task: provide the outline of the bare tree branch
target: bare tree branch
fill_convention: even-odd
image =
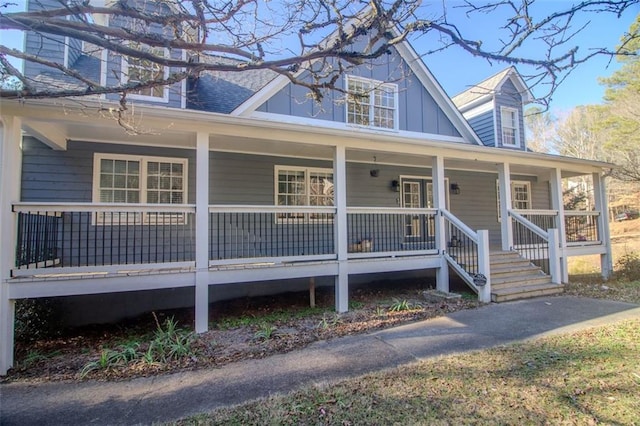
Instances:
[[[479,40],[466,36],[468,28],[453,21],[445,1],[438,12],[433,4],[423,5],[417,0],[274,0],[267,2],[244,0],[221,2],[210,0],[117,0],[96,6],[89,0],[57,0],[57,7],[14,13],[2,12],[7,2],[0,1],[0,30],[18,30],[37,34],[50,43],[66,44],[68,49],[77,49],[80,41],[98,53],[83,52],[101,60],[103,53],[168,68],[171,72],[134,82],[102,82],[81,73],[70,63],[16,50],[0,44],[0,74],[19,79],[21,88],[0,87],[0,99],[37,99],[115,93],[126,99],[127,95],[145,89],[171,85],[188,78],[196,78],[203,72],[240,72],[267,69],[286,76],[292,83],[306,87],[314,99],[320,100],[327,90],[340,90],[339,77],[354,67],[388,54],[393,46],[407,39],[428,34],[437,36],[440,44],[423,53],[428,55],[457,45],[471,55],[493,62],[527,66],[531,71],[524,75],[530,83],[548,88],[538,101],[546,106],[552,93],[576,66],[596,56],[632,55],[636,52],[599,47],[583,52],[571,44],[577,34],[590,29],[588,22],[574,26],[578,17],[601,13],[609,13],[618,16],[638,4],[638,0],[586,0],[576,4],[559,3],[557,12],[535,19],[535,0],[498,0],[479,3],[466,1],[458,7],[469,17],[499,13],[507,19],[496,27],[503,28],[502,39]],[[74,83],[55,87],[43,85],[36,75],[21,72],[8,61],[12,57],[33,64],[51,73],[57,73]],[[535,56],[518,54],[524,46],[536,42],[547,47]],[[212,56],[222,56],[233,61],[211,61]]]

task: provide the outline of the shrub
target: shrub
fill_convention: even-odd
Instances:
[[[21,341],[32,341],[45,338],[50,338],[59,336],[61,331],[60,324],[60,311],[55,300],[46,298],[40,299],[21,299],[16,301],[15,310],[15,339]]]
[[[640,259],[639,255],[635,251],[630,253],[626,253],[620,257],[616,263],[615,271],[615,277],[622,280],[633,281],[640,280]]]

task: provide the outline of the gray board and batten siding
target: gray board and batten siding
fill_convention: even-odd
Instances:
[[[399,130],[443,135],[457,137],[461,136],[455,127],[404,61],[396,50],[392,48],[391,53],[373,60],[371,64],[359,66],[349,71],[350,75],[386,82],[398,84],[398,104]],[[308,97],[308,89],[290,83],[260,106],[257,110],[263,112],[332,121],[344,123],[346,119],[345,94],[337,91],[327,91],[320,104]],[[341,77],[337,82],[338,87],[345,89],[345,78]],[[308,79],[304,75],[300,79]]]

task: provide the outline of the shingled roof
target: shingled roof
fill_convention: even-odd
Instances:
[[[189,81],[188,88],[187,109],[192,109],[213,112],[230,113],[272,80],[278,76],[277,72],[267,69],[257,70],[221,71],[204,71],[196,78]],[[200,60],[210,63],[227,65],[240,63],[235,60],[217,56],[201,56]]]
[[[453,97],[452,100],[457,107],[459,108],[487,95],[493,95],[496,91],[511,72],[517,72],[514,67],[509,67],[505,69],[479,83]]]
[[[227,114],[231,112],[277,76],[277,72],[267,69],[258,70],[244,70],[236,72],[228,71],[204,71],[198,77],[189,80],[187,86],[187,99],[186,108],[190,109]],[[40,73],[33,79],[32,84],[39,90],[55,89],[60,90],[83,90],[88,88],[86,84],[57,70],[53,70]],[[95,55],[87,54],[80,54],[70,68],[84,77],[100,83],[101,59]],[[199,59],[212,63],[217,63],[226,65],[240,63],[232,59],[222,57],[206,56]]]

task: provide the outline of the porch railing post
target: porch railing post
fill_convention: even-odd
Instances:
[[[198,334],[208,331],[209,284],[208,280],[209,254],[209,240],[210,236],[209,223],[209,134],[200,132],[197,134],[196,157],[196,211],[195,215],[196,229],[195,235],[196,243],[195,299],[195,330]]]
[[[442,255],[446,249],[445,221],[441,211],[446,208],[446,193],[444,171],[444,159],[440,156],[433,157],[432,166],[433,200],[435,208],[439,209],[439,214],[436,215],[435,220],[436,233],[435,237],[436,239],[435,244],[441,257],[441,266],[437,269],[436,276],[436,288],[441,291],[445,292],[449,292],[449,275],[448,264],[446,260]]]
[[[560,250],[559,254],[561,279],[562,282],[568,282],[568,265],[566,251],[567,242],[566,233],[565,214],[563,198],[561,170],[557,168],[551,172],[550,181],[552,209],[558,212],[556,227],[559,234],[559,239],[558,243]]]
[[[17,215],[12,212],[12,203],[20,201],[22,153],[21,148],[21,119],[14,117],[4,116],[0,125],[0,185],[0,243],[2,256],[0,256],[0,375],[5,375],[13,365],[14,347],[15,301],[10,298],[8,281],[11,276],[11,271],[16,262],[17,224]]]
[[[594,198],[596,210],[600,212],[597,220],[598,226],[598,234],[599,239],[606,249],[605,253],[601,255],[601,274],[607,280],[613,272],[613,264],[610,239],[609,221],[609,217],[605,178],[599,173],[593,173]]]
[[[334,222],[334,246],[336,251],[338,266],[338,274],[334,277],[335,281],[335,306],[336,312],[346,312],[348,309],[348,267],[347,254],[348,250],[347,243],[347,209],[346,186],[346,150],[344,146],[336,146],[334,153],[334,200],[336,211]]]
[[[512,205],[511,194],[511,190],[510,167],[509,163],[501,163],[498,167],[499,190],[500,206],[502,245],[502,250],[507,251],[513,247],[513,239],[512,220],[509,214],[509,210]]]
[[[550,229],[547,231],[549,236],[548,245],[549,273],[554,284],[561,284],[561,272],[559,254],[559,234],[557,229]]]
[[[486,284],[478,288],[478,297],[480,302],[485,303],[491,303],[491,288],[490,265],[489,236],[488,230],[477,230],[478,238],[478,272],[486,277]]]

